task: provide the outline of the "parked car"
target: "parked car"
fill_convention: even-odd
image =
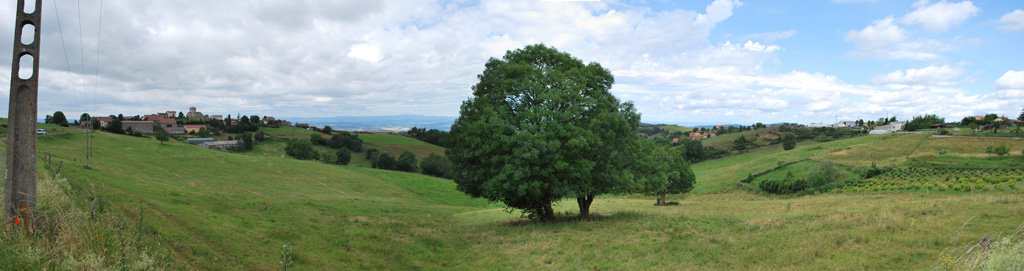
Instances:
[[[46,130],[44,129],[37,129],[36,132],[37,135],[44,135],[46,134]]]

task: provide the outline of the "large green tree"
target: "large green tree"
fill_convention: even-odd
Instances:
[[[69,127],[68,121],[65,115],[62,111],[56,111],[53,115],[52,119],[52,123],[55,124],[67,127],[68,125]]]
[[[447,154],[454,166],[454,179],[459,190],[470,195],[504,203],[511,208],[520,209],[531,218],[546,220],[555,216],[551,203],[564,198],[577,198],[581,217],[587,217],[595,195],[632,192],[634,179],[630,173],[629,154],[635,151],[640,116],[631,103],[622,103],[609,92],[614,80],[610,72],[597,63],[586,64],[568,54],[544,45],[531,45],[507,53],[500,59],[491,58],[486,64],[477,84],[472,87],[473,96],[462,104],[460,116],[452,126]]]

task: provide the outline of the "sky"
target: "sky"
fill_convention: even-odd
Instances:
[[[1016,119],[1024,106],[1024,1],[921,1],[875,0],[763,1],[712,0],[696,1],[630,0],[592,1],[205,1],[84,0],[78,1],[42,1],[39,118],[59,110],[74,119],[84,111],[98,117],[113,114],[138,115],[169,111],[186,111],[193,105],[206,114],[259,115],[286,117],[374,116],[410,114],[457,117],[461,103],[469,97],[486,61],[527,45],[543,43],[587,62],[595,62],[610,70],[617,80],[611,91],[622,101],[632,101],[646,123],[692,124],[815,123],[897,116],[900,120],[931,113],[955,122],[967,115],[993,113]],[[0,9],[0,52],[13,52],[16,1],[4,1]],[[10,69],[0,69],[0,79],[10,86]],[[12,63],[11,54],[0,53],[0,62]],[[8,104],[9,89],[3,87],[2,99]]]

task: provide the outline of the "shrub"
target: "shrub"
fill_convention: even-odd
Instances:
[[[310,141],[312,144],[321,145],[327,145],[328,141],[320,135],[318,134],[314,134],[316,135],[310,135]]]
[[[399,157],[396,162],[396,169],[400,171],[411,172],[418,172],[418,163],[414,153],[408,151],[404,151]]]
[[[311,142],[303,140],[293,139],[287,145],[285,149],[288,155],[300,160],[311,160],[321,156],[313,149]]]
[[[389,170],[396,170],[396,160],[388,154],[384,153],[379,153],[379,155],[375,155],[373,161],[372,167],[375,168]]]
[[[807,187],[806,181],[803,179],[795,178],[791,172],[787,174],[785,178],[780,180],[776,179],[765,179],[759,186],[763,191],[774,194],[790,194],[802,191]]]
[[[796,147],[797,142],[796,137],[793,133],[787,133],[782,136],[782,142],[784,150],[790,150]]]
[[[806,178],[806,182],[809,187],[821,187],[833,183],[838,182],[842,179],[842,175],[834,164],[826,161],[821,161],[810,169]]]
[[[748,176],[744,179],[740,181],[743,183],[752,183],[754,181],[754,177],[753,174],[748,174]]]
[[[350,162],[351,158],[351,151],[346,148],[340,148],[336,153],[337,156],[336,163],[342,165],[346,165]]]
[[[447,157],[431,153],[427,158],[423,159],[420,165],[423,174],[438,177],[452,179],[452,165],[450,161]]]

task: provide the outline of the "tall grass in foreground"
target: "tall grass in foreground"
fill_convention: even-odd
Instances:
[[[90,218],[92,198],[79,196],[71,188],[66,178],[60,176],[54,177],[40,177],[37,186],[37,197],[38,215],[35,234],[29,237],[21,225],[12,227],[6,223],[4,231],[0,233],[0,270],[161,270],[168,268],[166,255],[157,255],[152,249],[141,242],[143,233],[140,225],[135,221],[126,221],[123,217],[97,212],[94,217]],[[76,199],[83,203],[75,203]]]
[[[1024,270],[1024,223],[1012,234],[1004,237],[997,240],[992,238],[983,238],[978,244],[947,249],[940,254],[939,262],[933,266],[933,270]]]

